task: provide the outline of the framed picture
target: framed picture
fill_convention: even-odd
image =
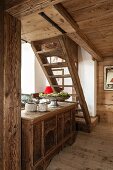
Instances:
[[[104,69],[104,90],[113,90],[113,66],[105,66]]]

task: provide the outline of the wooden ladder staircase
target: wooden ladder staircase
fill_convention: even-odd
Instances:
[[[88,132],[92,131],[91,130],[91,120],[88,109],[85,99],[80,81],[78,74],[77,65],[77,60],[78,50],[77,52],[78,47],[76,43],[69,38],[69,37],[65,35],[62,35],[57,37],[49,39],[37,41],[31,43],[32,45],[33,50],[43,70],[50,85],[55,90],[53,91],[60,92],[61,90],[61,88],[67,87],[71,87],[75,89],[76,93],[75,95],[78,100],[78,105],[80,105],[80,108],[76,110],[76,122],[79,124],[84,122],[86,126]],[[57,81],[57,78],[63,78],[63,79],[71,77],[72,81],[73,84],[69,85],[59,85]],[[54,69],[62,68],[66,68],[67,67],[69,71],[69,73],[68,74],[60,75],[54,75]],[[55,57],[55,56],[61,59],[63,61],[61,62],[52,63],[49,61],[53,56]]]

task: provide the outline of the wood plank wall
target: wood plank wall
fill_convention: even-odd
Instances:
[[[4,32],[3,28],[2,24],[3,25],[4,16],[3,13],[2,2],[4,1],[0,1],[0,7],[1,5],[0,11],[0,169],[2,170],[3,168],[3,164],[2,160],[3,156],[3,140],[2,142],[3,138],[3,131],[1,129],[3,129],[3,113],[2,115],[3,111],[3,88],[4,84],[3,83],[3,64],[4,66],[3,62],[4,64],[3,59],[4,50],[3,45],[4,45],[3,42],[3,32]]]
[[[21,168],[21,104],[20,100],[21,94],[21,25],[20,21],[16,19],[8,14],[4,12],[2,8],[0,8],[0,170],[20,170]]]
[[[100,116],[100,121],[103,122],[113,123],[113,91],[105,91],[104,88],[104,66],[107,66],[112,65],[113,67],[113,57],[106,57],[103,62],[98,62],[97,69],[97,114],[101,115]]]

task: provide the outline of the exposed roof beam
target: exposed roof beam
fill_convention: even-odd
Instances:
[[[10,0],[5,0],[5,10],[13,16],[19,18],[23,17],[37,11],[37,13],[41,12],[47,7],[51,5],[56,5],[54,4],[60,3],[64,1],[68,1],[66,0],[36,0],[38,1],[34,0],[12,0],[14,1]]]
[[[68,23],[70,23],[70,25],[74,28],[75,32],[76,33],[72,33],[68,35],[71,39],[72,39],[80,46],[87,50],[92,56],[94,58],[98,61],[102,61],[103,59],[101,55],[98,50],[97,50],[93,44],[86,36],[86,35],[83,34],[77,23],[68,12],[64,7],[63,5],[59,3],[60,4],[55,4],[54,6],[57,11],[63,16]]]

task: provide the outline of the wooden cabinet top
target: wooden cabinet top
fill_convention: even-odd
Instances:
[[[48,108],[48,111],[46,112],[38,112],[40,111],[34,112],[27,112],[24,110],[21,111],[21,116],[22,120],[26,120],[27,122],[27,120],[36,121],[40,121],[46,118],[51,117],[57,114],[68,111],[70,109],[72,109],[76,107],[76,103],[64,102],[59,102],[59,106],[56,108]]]

